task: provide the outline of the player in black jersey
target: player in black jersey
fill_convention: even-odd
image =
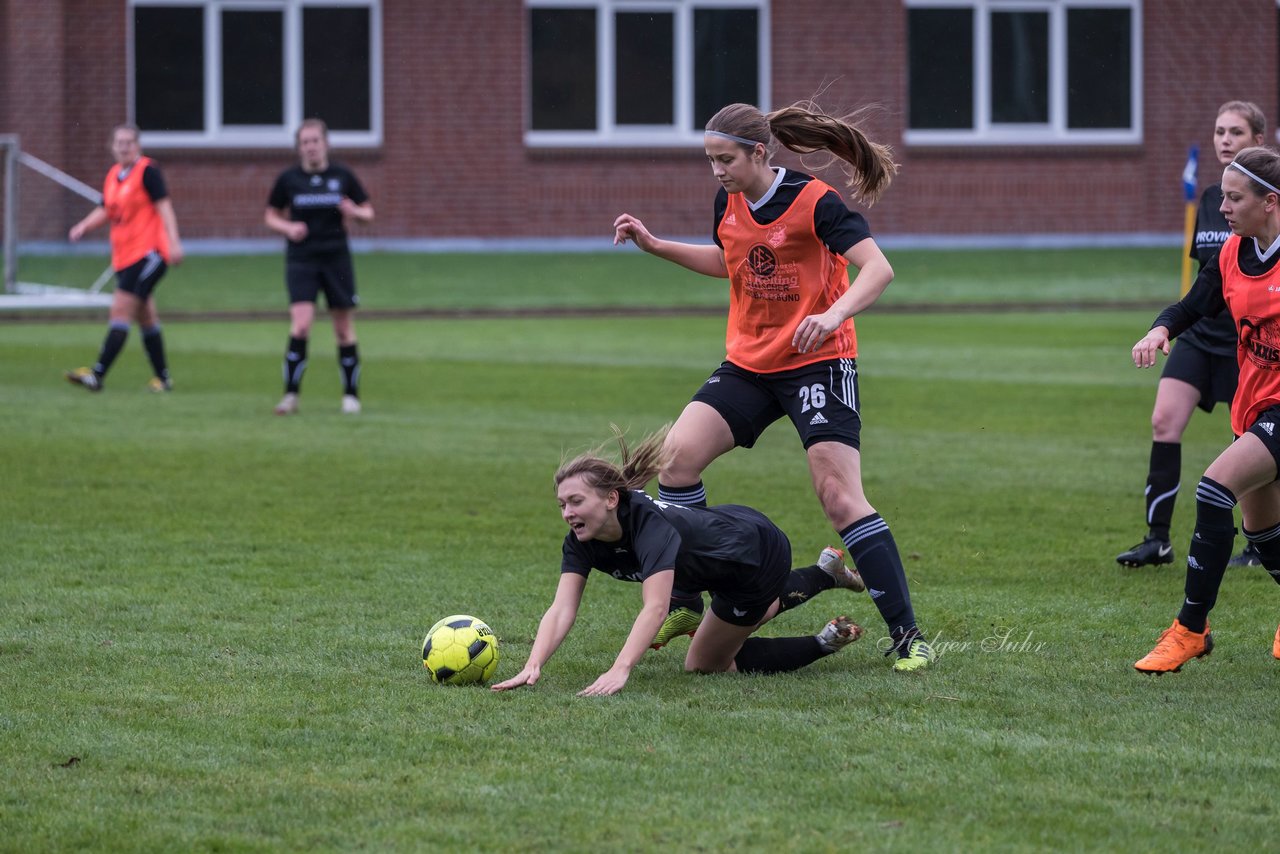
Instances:
[[[765,621],[831,587],[863,590],[861,580],[838,559],[801,569],[791,570],[791,546],[782,531],[760,512],[738,504],[695,508],[652,499],[640,489],[656,475],[663,458],[664,430],[647,437],[631,451],[615,428],[622,455],[621,467],[590,452],[563,464],[555,475],[558,504],[570,530],[563,542],[560,580],[553,603],[542,618],[527,663],[517,675],[492,687],[502,691],[538,682],[542,667],[563,641],[574,622],[590,571],[594,568],[620,580],[640,583],[643,605],[613,666],[578,696],[609,695],[621,690],[665,619],[673,587],[711,594],[710,608],[696,630],[685,660],[685,670],[705,673],[731,671],[770,673],[794,670],[835,652],[861,637],[861,629],[843,615],[831,621],[815,636],[760,638],[749,637]]]
[[[1116,557],[1118,564],[1130,567],[1170,564],[1174,559],[1170,538],[1170,526],[1180,482],[1182,436],[1196,406],[1210,413],[1218,401],[1230,405],[1236,389],[1238,374],[1236,329],[1228,312],[1213,318],[1205,318],[1181,334],[1163,369],[1152,413],[1152,443],[1145,491],[1146,519],[1149,530],[1144,540]],[[1224,168],[1242,149],[1263,143],[1267,120],[1257,104],[1230,100],[1219,108],[1214,130],[1214,150]],[[1215,256],[1231,232],[1219,207],[1223,199],[1219,183],[1207,187],[1201,196],[1195,222],[1195,240],[1190,252],[1202,270]],[[1231,565],[1256,565],[1260,562],[1254,546],[1248,544],[1242,553],[1231,559]]]
[[[345,224],[348,219],[367,224],[373,221],[374,211],[366,192],[352,171],[329,160],[328,132],[324,121],[310,118],[301,124],[295,136],[300,162],[279,175],[269,195],[265,216],[265,225],[287,238],[286,281],[290,302],[290,339],[284,362],[285,395],[274,410],[279,416],[297,413],[301,379],[306,366],[308,341],[319,292],[324,293],[338,343],[338,357],[344,387],[341,410],[347,414],[359,414],[361,407],[358,392],[360,368],[353,314],[358,301],[354,271]]]

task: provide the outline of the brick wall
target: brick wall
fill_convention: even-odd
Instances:
[[[1182,229],[1180,175],[1188,144],[1209,147],[1215,108],[1230,97],[1256,101],[1277,120],[1277,14],[1275,0],[1220,0],[1214,3],[1150,0],[1143,5],[1144,141],[1140,146],[908,148],[901,142],[905,119],[905,12],[901,0],[774,0],[770,9],[773,106],[815,96],[832,111],[878,102],[884,108],[865,124],[872,138],[892,144],[903,169],[886,195],[868,214],[875,234],[1174,233]],[[379,221],[363,234],[380,237],[609,236],[613,218],[623,210],[638,214],[659,234],[706,235],[715,186],[700,150],[526,150],[522,142],[524,121],[525,9],[520,0],[383,0],[384,145],[377,151],[335,151],[334,157],[355,168],[372,194]],[[25,148],[97,187],[111,162],[105,139],[111,126],[126,117],[125,3],[121,0],[0,0],[0,132],[21,132]],[[169,177],[185,237],[267,237],[261,219],[266,194],[277,172],[293,161],[288,151],[150,150]],[[23,238],[58,236],[86,210],[80,200],[56,193],[23,211]],[[1201,160],[1201,184],[1213,181],[1218,166],[1207,150]],[[784,154],[774,162],[797,166],[795,155]]]

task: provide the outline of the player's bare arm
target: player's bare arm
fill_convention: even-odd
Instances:
[[[579,692],[578,696],[605,696],[618,693],[625,685],[632,669],[640,660],[648,649],[667,615],[674,577],[674,570],[655,572],[642,583],[643,606],[635,621],[626,641],[613,666],[588,687]]]
[[[181,264],[185,255],[179,234],[177,221],[171,199],[166,197],[155,202],[155,208],[164,226],[169,244],[169,263],[174,266]]]
[[[68,237],[70,241],[77,242],[88,232],[100,227],[108,222],[108,216],[104,207],[98,206],[91,211],[86,217],[77,223],[69,230]]]
[[[492,690],[499,691],[514,689],[526,685],[534,685],[539,680],[542,666],[556,651],[574,624],[587,577],[573,573],[562,573],[558,585],[555,599],[542,618],[526,664],[516,676],[492,686]]]
[[[801,353],[809,352],[818,348],[842,323],[875,303],[893,279],[894,273],[891,265],[874,241],[868,238],[860,241],[844,253],[844,257],[858,270],[847,291],[825,312],[805,317],[798,325],[793,335],[793,346]]]
[[[268,207],[264,215],[264,222],[268,228],[284,236],[292,242],[298,243],[306,238],[308,231],[306,224],[288,219],[286,210]]]
[[[653,236],[639,219],[629,214],[623,213],[614,222],[615,231],[614,244],[619,245],[630,241],[645,252],[672,262],[698,273],[717,278],[728,278],[728,273],[722,250],[718,246],[691,244],[660,239]]]
[[[374,210],[370,201],[359,205],[348,197],[343,197],[339,204],[339,210],[347,219],[367,225],[374,221]]]

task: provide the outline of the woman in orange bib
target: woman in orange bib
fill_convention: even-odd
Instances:
[[[1231,408],[1232,429],[1237,439],[1209,465],[1196,488],[1196,523],[1188,551],[1184,601],[1172,625],[1163,632],[1152,651],[1133,665],[1138,671],[1157,674],[1178,671],[1187,661],[1210,654],[1215,644],[1207,623],[1229,560],[1235,533],[1233,508],[1239,503],[1245,537],[1255,546],[1263,567],[1280,584],[1280,482],[1277,477],[1280,460],[1280,155],[1269,148],[1253,147],[1241,150],[1223,171],[1221,209],[1232,234],[1199,274],[1188,295],[1159,314],[1151,329],[1132,349],[1134,364],[1143,369],[1155,365],[1157,351],[1169,355],[1170,341],[1202,318],[1229,312],[1238,334],[1237,355],[1239,380]],[[1272,655],[1280,659],[1280,629],[1272,642]]]
[[[751,447],[768,426],[785,415],[793,422],[805,448],[815,491],[889,628],[885,654],[895,654],[894,670],[911,672],[928,666],[935,656],[917,626],[899,553],[887,523],[868,502],[861,483],[860,430],[854,315],[872,305],[893,278],[892,267],[872,238],[864,217],[849,210],[836,190],[810,175],[770,165],[777,142],[797,153],[829,152],[841,161],[854,195],[870,205],[881,195],[898,169],[888,148],[871,141],[858,126],[859,114],[835,118],[806,103],[765,114],[752,105],[734,104],[721,109],[705,126],[704,147],[715,178],[722,184],[715,201],[714,245],[698,245],[658,239],[633,215],[624,213],[615,220],[615,244],[633,241],[640,249],[705,275],[731,280],[725,360],[693,397],[667,436],[668,461],[659,474],[659,498],[670,503],[706,505],[702,473],[712,461],[738,446]],[[696,625],[701,599],[676,597],[665,627]],[[857,270],[851,283],[847,267]]]
[[[88,232],[109,223],[112,260],[117,279],[109,315],[109,328],[95,365],[66,372],[67,380],[91,391],[101,391],[106,374],[124,346],[131,324],[137,322],[154,373],[148,387],[154,392],[165,392],[172,388],[153,291],[169,266],[181,263],[183,256],[176,218],[163,176],[156,164],[141,153],[138,127],[123,123],[112,130],[111,150],[116,163],[105,178],[102,203],[69,230],[69,240],[77,242]]]

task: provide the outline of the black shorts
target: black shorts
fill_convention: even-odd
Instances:
[[[1246,432],[1255,435],[1261,440],[1276,462],[1278,471],[1280,471],[1280,406],[1273,406],[1261,412]]]
[[[352,259],[348,252],[314,259],[288,259],[286,263],[286,282],[290,303],[317,302],[319,293],[323,292],[329,309],[351,309],[359,305]]]
[[[851,359],[829,359],[791,370],[764,374],[747,371],[727,361],[722,364],[693,396],[692,400],[708,404],[722,416],[731,429],[736,446],[751,448],[768,426],[786,414],[792,421],[806,449],[819,442],[834,441],[859,449],[861,427],[856,360]]]
[[[1199,408],[1210,413],[1217,402],[1231,403],[1237,387],[1239,369],[1236,357],[1216,355],[1186,341],[1179,341],[1173,346],[1160,377],[1176,379],[1196,387],[1200,393]]]
[[[782,596],[791,568],[791,546],[786,535],[762,514],[750,508],[741,507],[742,514],[753,522],[760,534],[760,547],[757,560],[749,564],[736,564],[726,575],[733,579],[732,583],[711,591],[710,607],[717,617],[731,624],[742,626],[755,626],[763,619],[771,605]]]
[[[152,251],[142,259],[123,269],[116,271],[116,288],[129,293],[144,301],[150,297],[154,289],[167,270],[167,265],[158,251]]]

